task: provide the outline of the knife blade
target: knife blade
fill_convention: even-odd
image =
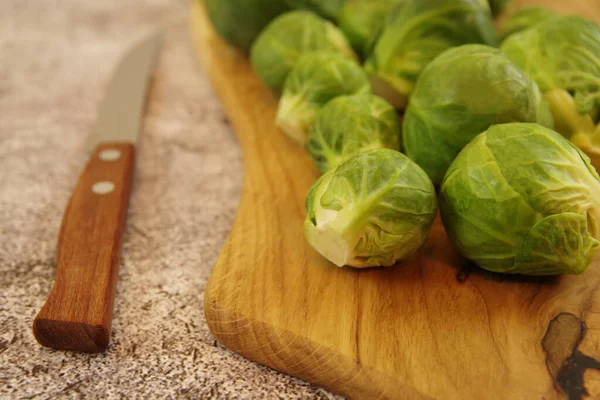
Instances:
[[[116,68],[106,90],[105,97],[99,108],[96,125],[88,140],[87,146],[90,156],[76,184],[63,216],[57,244],[55,281],[50,294],[33,322],[33,335],[42,346],[58,349],[86,352],[104,352],[110,343],[112,318],[123,236],[135,164],[135,147],[141,129],[149,84],[162,42],[162,32],[156,32],[133,47],[122,59]]]

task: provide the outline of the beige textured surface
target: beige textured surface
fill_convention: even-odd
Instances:
[[[187,1],[150,0],[106,1],[60,0],[1,0],[0,5],[0,398],[333,398],[328,392],[238,357],[215,342],[204,321],[202,298],[205,284],[235,214],[242,177],[241,154],[221,106],[195,62],[187,34]],[[55,244],[63,210],[85,159],[84,142],[94,122],[97,106],[114,65],[125,50],[153,26],[165,23],[171,24],[154,85],[137,161],[137,170],[126,233],[113,328],[113,342],[107,354],[89,355],[55,351],[40,347],[31,335],[31,323],[50,291],[54,275]]]

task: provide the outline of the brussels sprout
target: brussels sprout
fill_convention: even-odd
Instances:
[[[489,0],[489,6],[491,10],[493,16],[496,16],[500,14],[506,9],[509,4],[511,0]]]
[[[489,7],[484,0],[403,0],[394,7],[383,30],[365,64],[365,69],[370,74],[373,91],[398,108],[404,108],[418,78],[423,68],[442,52],[451,47],[469,43],[478,43],[496,46],[498,42]]]
[[[325,18],[336,21],[341,12],[342,8],[344,4],[345,0],[285,0],[285,2],[291,7],[295,9],[303,9],[314,12]]]
[[[490,125],[511,122],[536,122],[552,127],[552,117],[537,86],[498,49],[483,45],[469,44],[452,48],[444,52],[426,67],[421,75],[404,117],[403,126],[403,145],[405,153],[425,170],[436,186],[440,183],[447,169],[461,149],[478,134],[486,130]]]
[[[307,215],[304,224],[305,237],[311,246],[337,266],[349,265],[355,267],[388,266],[408,257],[423,245],[427,239],[437,211],[437,202],[434,187],[424,171],[402,153],[388,149],[377,149],[361,153],[322,175],[311,188],[306,199]]]
[[[361,57],[366,57],[373,42],[378,34],[383,23],[392,9],[400,0],[347,0],[344,5],[337,23],[339,27],[344,33],[349,40],[352,47]]]
[[[600,113],[600,26],[579,16],[571,15],[552,18],[510,36],[503,42],[501,49],[507,56],[537,83],[547,99],[554,118],[555,129],[569,139],[595,160],[595,165],[600,166],[600,133],[597,129],[594,121]]]
[[[311,129],[308,144],[308,149],[315,164],[321,172],[326,172],[359,153],[372,149],[385,148],[400,150],[400,121],[395,109],[380,97],[370,94],[357,94],[348,96],[340,96],[330,101],[318,112],[316,120]]]
[[[207,14],[217,34],[225,40],[245,53],[248,53],[254,40],[265,26],[274,18],[289,9],[281,0],[205,0]]]
[[[524,30],[539,23],[558,15],[554,11],[541,7],[527,7],[520,9],[508,17],[505,22],[502,31],[502,40],[513,34]]]
[[[276,117],[276,124],[291,138],[300,144],[304,145],[308,138],[311,127],[320,108],[330,100],[338,96],[361,93],[370,93],[370,88],[368,78],[359,64],[341,55],[335,53],[315,52],[304,55],[290,73],[285,82],[284,91],[281,97]]]
[[[252,67],[269,88],[279,95],[289,72],[295,65],[303,54],[316,51],[323,51],[342,54],[353,60],[358,59],[344,35],[337,27],[330,22],[319,17],[314,13],[306,11],[291,11],[283,14],[272,21],[259,35],[251,49],[251,59]]]
[[[450,239],[461,254],[477,263],[483,269],[502,273],[532,275],[579,274],[585,271],[600,245],[600,178],[585,154],[558,133],[534,123],[507,123],[493,126],[478,136],[464,148],[449,168],[440,188],[440,209],[443,223]]]

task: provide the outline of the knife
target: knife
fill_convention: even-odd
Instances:
[[[87,144],[90,157],[78,180],[64,213],[58,238],[56,260],[57,267],[55,280],[51,293],[33,322],[33,335],[42,346],[58,349],[86,352],[104,352],[110,343],[112,317],[121,253],[122,239],[129,201],[135,161],[135,147],[143,118],[146,101],[146,93],[162,42],[162,34],[158,32],[138,43],[119,63],[107,88],[105,98],[99,108],[97,122]]]

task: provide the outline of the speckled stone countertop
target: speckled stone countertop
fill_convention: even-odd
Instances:
[[[0,398],[30,399],[97,398],[335,398],[329,392],[237,356],[216,342],[206,325],[203,312],[203,290],[235,214],[242,180],[241,153],[219,102],[195,60],[188,33],[188,0],[1,0],[0,5]],[[34,340],[31,323],[50,292],[55,272],[55,244],[64,208],[87,156],[83,145],[95,121],[97,107],[114,66],[125,51],[145,34],[161,24],[169,29],[154,82],[137,158],[137,168],[126,231],[113,324],[112,344],[105,354],[90,355],[44,349]]]

